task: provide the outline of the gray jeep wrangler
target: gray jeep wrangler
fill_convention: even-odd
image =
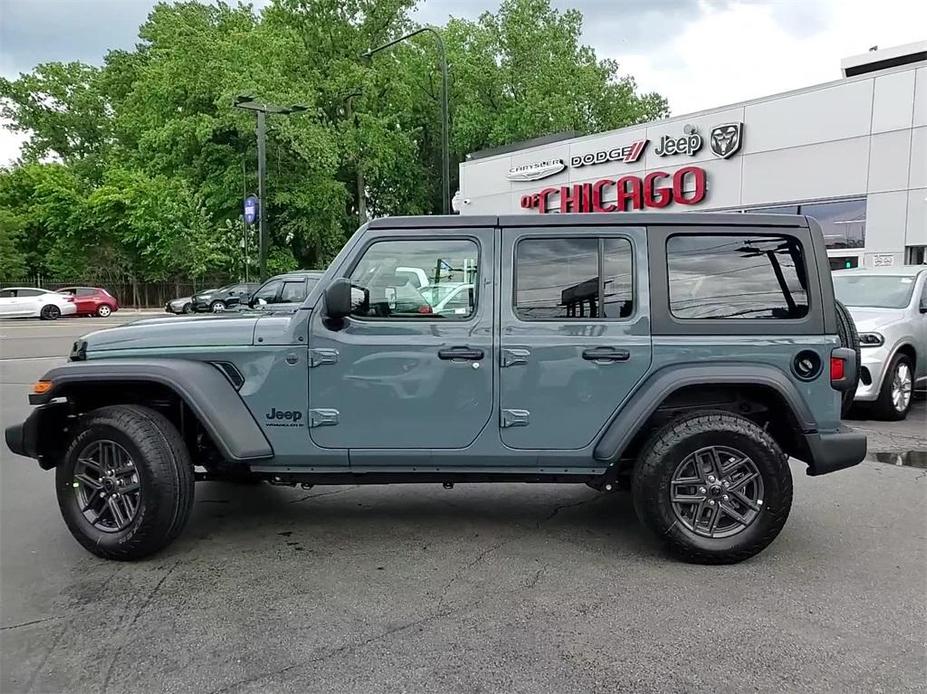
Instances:
[[[283,485],[490,482],[585,483],[605,492],[630,486],[637,515],[679,558],[704,563],[737,562],[758,553],[777,536],[789,514],[793,493],[788,457],[804,462],[813,476],[859,464],[867,452],[864,435],[841,428],[841,406],[855,389],[859,345],[846,314],[836,305],[822,233],[814,220],[795,216],[728,214],[563,215],[392,218],[373,221],[355,233],[299,308],[287,314],[160,318],[91,333],[75,343],[68,364],[48,371],[29,397],[35,409],[24,423],[5,430],[8,447],[55,471],[59,506],[69,530],[88,551],[111,559],[137,559],[166,546],[181,530],[190,514],[196,479],[264,480]]]

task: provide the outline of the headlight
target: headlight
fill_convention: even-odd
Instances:
[[[859,334],[860,344],[863,347],[876,347],[884,345],[884,337],[880,333],[872,332]]]

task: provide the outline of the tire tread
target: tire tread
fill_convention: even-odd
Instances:
[[[780,532],[788,517],[792,501],[793,491],[791,474],[786,456],[769,434],[747,418],[721,411],[703,411],[681,416],[667,423],[650,438],[641,450],[632,480],[633,502],[639,519],[660,537],[672,554],[687,562],[703,564],[722,564],[737,563],[755,555],[771,543]],[[749,437],[765,449],[780,463],[782,470],[778,477],[781,488],[781,497],[776,507],[764,506],[764,513],[770,514],[771,522],[767,531],[743,547],[718,552],[705,550],[682,540],[671,532],[674,526],[662,528],[653,511],[659,502],[658,495],[665,492],[660,485],[652,482],[660,473],[670,451],[683,440],[712,431],[725,431]]]

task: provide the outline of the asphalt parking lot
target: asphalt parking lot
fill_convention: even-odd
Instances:
[[[193,515],[181,538],[155,558],[133,564],[102,561],[85,552],[69,535],[57,511],[52,474],[2,448],[0,459],[0,692],[180,692],[654,692],[729,691],[900,692],[927,689],[927,470],[873,462],[817,479],[804,476],[804,466],[794,462],[795,496],[791,517],[779,538],[763,554],[736,566],[704,568],[668,560],[638,525],[627,494],[604,495],[583,486],[507,485],[319,487],[309,490],[199,482]],[[7,321],[0,323],[0,413],[4,425],[24,419],[28,384],[62,360],[75,336],[137,316],[120,312],[109,319],[73,319],[50,323]],[[927,408],[922,400],[907,422],[887,426],[860,419],[850,423],[872,432],[879,450],[927,449]]]

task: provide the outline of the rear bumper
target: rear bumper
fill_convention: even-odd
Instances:
[[[807,474],[813,476],[817,476],[857,465],[865,458],[867,450],[867,440],[865,434],[858,432],[842,426],[836,432],[804,434],[809,456]]]

